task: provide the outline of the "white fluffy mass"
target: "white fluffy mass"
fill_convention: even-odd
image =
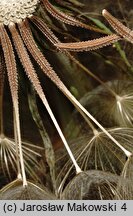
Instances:
[[[9,25],[14,23],[18,23],[20,22],[27,17],[29,17],[34,13],[36,8],[39,1],[40,0],[0,0],[0,24]]]

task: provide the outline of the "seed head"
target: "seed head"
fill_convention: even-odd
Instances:
[[[18,23],[25,19],[26,17],[30,17],[34,13],[36,8],[39,1],[40,0],[1,0],[0,3],[0,24],[9,25],[16,23]]]

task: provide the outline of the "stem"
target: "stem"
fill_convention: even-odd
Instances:
[[[16,159],[17,169],[18,175],[17,173],[18,179],[22,179],[21,171],[20,164],[19,156],[18,141],[17,132],[16,127],[17,129],[16,123],[15,114],[15,110],[13,110],[13,116],[14,130],[14,131],[15,144],[17,145],[15,145],[16,151]]]
[[[0,134],[4,134],[3,121],[3,87],[2,85],[2,89],[0,85]],[[0,84],[1,85],[1,82]]]
[[[132,154],[122,146],[120,144],[117,140],[113,137],[112,136],[97,120],[81,105],[73,95],[69,92],[67,88],[63,85],[62,88],[63,93],[66,95],[73,104],[79,111],[81,114],[82,116],[82,112],[79,110],[82,110],[89,118],[90,119],[106,134],[120,149],[124,152],[127,157],[128,157]]]
[[[67,142],[58,124],[55,118],[51,109],[48,104],[47,102],[47,105],[45,100],[44,102],[45,106],[54,124],[63,142],[66,148],[66,150],[67,150],[70,157],[75,167],[76,171],[77,174],[81,172],[82,172],[81,168],[79,167],[72,153],[70,148],[69,147]]]
[[[49,166],[50,170],[50,174],[52,182],[53,188],[55,190],[56,190],[56,186],[55,181],[56,183],[55,172],[55,156],[53,146],[51,142],[50,138],[44,126],[40,115],[38,110],[36,98],[35,91],[31,86],[30,89],[30,93],[28,95],[28,101],[30,110],[33,118],[37,126],[43,142],[45,151],[46,160]]]
[[[4,61],[4,56],[2,55],[2,51],[0,50],[1,51],[0,54],[0,134],[2,134],[3,136],[4,132],[3,119],[3,101],[4,87],[4,72],[5,68]]]
[[[23,156],[22,147],[21,136],[20,127],[19,112],[18,107],[18,103],[14,101],[14,117],[15,121],[14,121],[16,125],[15,125],[16,127],[15,132],[16,136],[15,134],[17,140],[16,140],[18,144],[18,147],[17,147],[16,147],[16,151],[20,151],[19,152],[19,155],[21,167],[23,182],[23,186],[27,186],[26,174],[25,173],[25,168]],[[19,169],[18,172],[19,174]],[[18,150],[17,149],[18,148]]]
[[[92,130],[95,136],[98,132],[97,130],[92,123],[88,118],[84,112],[76,105],[76,108],[78,111],[83,117]]]
[[[29,78],[38,94],[47,110],[56,128],[63,142],[74,165],[77,173],[83,172],[82,171],[78,165],[74,157],[60,128],[54,116],[50,107],[44,94],[43,90],[41,86],[37,75],[32,64],[26,49],[20,36],[18,31],[17,30],[15,25],[11,26],[10,25],[10,30],[15,46],[17,52],[21,62]],[[35,57],[34,59],[38,58],[39,54],[38,48],[36,53],[36,45],[34,45],[34,41],[30,35],[30,33],[28,33],[28,42],[30,39],[30,50],[28,51],[34,52]],[[19,138],[20,152],[20,156],[21,166],[23,169],[23,181],[26,181],[24,169],[24,165],[23,160],[22,150],[21,146],[20,137]],[[16,124],[18,124],[18,135],[20,136],[19,117],[19,113],[17,108],[15,112],[17,118],[16,119]],[[14,104],[17,106],[14,106],[16,109],[18,104]],[[45,64],[45,61],[43,61],[43,64]],[[44,66],[46,67],[48,63]],[[27,29],[28,28],[24,29],[27,30]],[[45,58],[42,59],[45,60]],[[39,61],[40,63],[40,58]]]

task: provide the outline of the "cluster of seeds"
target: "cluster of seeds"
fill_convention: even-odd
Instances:
[[[27,17],[29,17],[34,13],[36,8],[39,1],[39,0],[7,0],[1,0],[0,3],[0,24],[9,25],[13,24],[14,23],[18,23],[20,22]]]

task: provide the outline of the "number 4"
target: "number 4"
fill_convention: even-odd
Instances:
[[[126,211],[127,210],[126,203],[124,203],[121,208],[122,210]]]

